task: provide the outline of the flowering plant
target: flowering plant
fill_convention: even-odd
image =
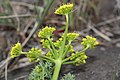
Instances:
[[[62,36],[62,37],[55,41],[53,41],[53,33],[55,30],[55,28],[53,27],[49,27],[47,26],[40,31],[38,33],[38,37],[41,38],[40,42],[42,43],[43,47],[43,48],[47,48],[49,50],[46,54],[42,54],[41,52],[42,50],[37,49],[39,48],[33,48],[28,52],[24,52],[22,51],[22,47],[20,43],[18,43],[13,47],[12,47],[11,51],[10,55],[11,53],[12,58],[19,56],[21,54],[25,54],[28,59],[29,57],[29,61],[32,61],[39,62],[40,65],[36,66],[34,70],[33,71],[34,75],[33,73],[32,78],[29,79],[32,80],[43,80],[45,79],[58,80],[58,78],[60,71],[62,65],[65,64],[76,64],[74,65],[78,66],[82,64],[86,63],[86,59],[88,58],[86,54],[85,53],[86,50],[90,48],[94,48],[95,46],[99,44],[96,39],[91,36],[87,36],[84,38],[82,40],[81,44],[83,45],[84,49],[80,51],[74,51],[73,47],[71,43],[80,35],[76,33],[68,33],[68,25],[69,27],[68,21],[69,23],[68,15],[73,9],[73,4],[64,4],[58,8],[55,12],[55,14],[62,15],[64,15],[66,18],[66,26],[65,31]],[[69,73],[66,77],[62,78],[62,80],[69,80],[64,78],[68,78],[69,75],[72,75],[70,74]],[[72,76],[70,80],[72,80],[73,77]],[[38,77],[36,79],[35,75],[36,76]],[[53,69],[51,68],[52,66],[53,68]],[[68,55],[69,53],[69,57]],[[36,75],[35,74],[36,71]],[[49,72],[50,71],[52,72]],[[51,75],[53,76],[50,76]]]

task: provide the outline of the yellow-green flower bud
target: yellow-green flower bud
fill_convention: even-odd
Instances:
[[[37,48],[33,48],[26,54],[28,59],[29,59],[30,62],[34,61],[37,62],[41,52],[42,51]]]
[[[43,72],[42,71],[42,68],[39,66],[35,66],[35,70],[39,73]]]
[[[54,43],[55,47],[60,48],[61,48],[63,39],[62,38],[58,38],[60,39],[55,42]]]
[[[67,53],[70,52],[74,52],[73,46],[71,45],[66,45],[65,46],[65,50],[66,50],[68,46],[69,46],[68,51],[67,49]]]
[[[75,55],[74,57],[75,53],[73,53],[71,54],[72,58],[71,56],[70,60],[74,60],[75,59]]]
[[[55,14],[64,15],[69,14],[73,9],[73,4],[64,4],[58,8],[55,12]]]
[[[67,41],[73,42],[72,41],[74,40],[80,35],[76,33],[67,33],[67,39],[66,37]]]
[[[38,32],[38,37],[43,38],[50,38],[48,37],[52,36],[52,34],[55,29],[56,28],[46,26],[46,27],[42,29],[42,30]]]
[[[49,51],[50,52],[46,53],[46,56],[51,57],[53,56],[51,52]]]
[[[21,43],[17,43],[17,44],[14,45],[16,46],[13,46],[10,52],[11,57],[14,58],[20,55],[22,51],[22,47]]]
[[[50,46],[50,42],[46,39],[47,40],[43,39],[41,41],[44,49],[45,48],[49,48]]]
[[[77,53],[72,53],[71,57],[72,56],[70,59],[72,61],[74,61],[73,65],[74,64],[77,66],[81,64],[83,64],[87,62],[85,60],[88,58],[84,52],[75,52]]]
[[[90,47],[88,48],[93,48],[100,43],[96,40],[97,39],[90,36],[86,36],[86,38],[83,38],[81,43],[84,47],[85,49],[88,45]]]

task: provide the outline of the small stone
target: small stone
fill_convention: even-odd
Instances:
[[[100,48],[101,51],[105,51],[106,49],[103,47]]]
[[[117,42],[116,47],[120,47],[120,43],[118,43]]]

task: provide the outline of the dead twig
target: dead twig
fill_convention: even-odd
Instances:
[[[36,19],[31,19],[26,26],[23,32],[26,33],[28,29],[32,24],[35,20]]]
[[[7,74],[8,70],[7,72],[8,61],[5,66],[5,80],[7,80]]]
[[[94,27],[93,28],[93,24],[92,26],[89,22],[87,26],[91,29],[97,34],[104,39],[110,42],[112,41],[110,38],[99,31]]]
[[[79,17],[80,20],[86,24],[87,24],[88,30],[92,29],[94,32],[104,39],[110,42],[112,40],[110,38],[99,31],[95,28],[96,25],[92,25],[92,24],[87,22],[86,20],[81,17]],[[93,27],[93,26],[94,26],[95,27]]]
[[[36,30],[38,26],[39,23],[37,22],[36,21],[34,27],[29,35],[22,44],[22,46],[26,46],[25,45],[31,37]]]
[[[6,58],[8,59],[3,60],[0,64],[0,69],[9,61],[11,60],[11,57]]]

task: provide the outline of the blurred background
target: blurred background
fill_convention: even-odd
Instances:
[[[28,51],[30,48],[35,47],[41,48],[41,45],[37,36],[38,31],[47,25],[50,26],[56,27],[58,29],[53,33],[56,37],[60,37],[62,32],[64,32],[65,22],[65,16],[55,15],[54,12],[56,8],[65,3],[73,3],[74,5],[74,11],[69,14],[70,25],[69,30],[71,32],[76,32],[80,34],[80,36],[77,40],[77,42],[80,42],[82,37],[86,37],[84,36],[89,35],[96,37],[99,42],[100,42],[100,46],[111,47],[120,47],[120,0],[0,0],[0,74],[1,80],[7,79],[7,75],[8,76],[8,80],[26,80],[26,78],[30,72],[30,71],[34,66],[35,63],[29,63],[27,58],[23,55],[14,59],[11,59],[9,53],[10,50],[13,45],[18,42],[22,43],[22,44],[24,51]],[[82,47],[77,45],[79,44],[77,43],[74,44],[75,50],[78,50]],[[21,72],[19,71],[23,71],[23,73]],[[15,74],[18,73],[20,74]]]

